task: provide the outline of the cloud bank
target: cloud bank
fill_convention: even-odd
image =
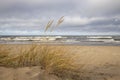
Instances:
[[[0,2],[0,35],[42,35],[46,33],[44,33],[44,29],[45,25],[49,20],[54,19],[55,21],[53,25],[53,27],[56,23],[56,22],[61,16],[65,16],[64,19],[64,23],[57,28],[52,33],[48,32],[45,34],[51,35],[56,35],[54,34],[63,35],[120,35],[120,0],[48,0],[6,0],[2,1],[2,0]]]

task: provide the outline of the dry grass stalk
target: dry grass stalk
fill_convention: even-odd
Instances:
[[[52,29],[50,31],[52,32],[55,27],[53,26],[52,28],[52,25],[54,21],[55,20],[50,20],[47,24],[44,31],[45,32],[50,28]],[[57,22],[56,27],[58,27],[64,20],[64,16],[62,16]]]
[[[56,26],[54,27],[52,27],[51,32],[55,29],[54,28],[59,26],[64,20],[64,16],[62,16],[57,22]]]
[[[50,20],[47,24],[45,28],[45,32],[51,27],[54,21],[55,20]]]
[[[62,16],[58,21],[56,27],[60,25],[64,20],[64,16]]]

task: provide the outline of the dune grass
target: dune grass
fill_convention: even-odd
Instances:
[[[0,45],[0,66],[3,65],[4,62],[2,61],[6,60],[9,56],[10,49],[9,48],[5,48],[4,45]]]
[[[64,16],[62,16],[57,22],[57,24],[53,26],[52,25],[54,21],[54,20],[47,21],[49,22],[46,24],[44,32],[47,32],[49,28],[51,33],[56,27],[57,27],[61,24],[62,24],[64,20]]]
[[[45,70],[45,72],[49,74],[53,74],[64,79],[64,80],[69,78],[69,80],[80,80],[78,79],[80,76],[79,72],[79,68],[78,64],[75,63],[75,58],[77,57],[74,52],[74,55],[70,49],[66,49],[63,47],[50,46],[44,45],[40,46],[36,45],[30,45],[28,50],[23,47],[19,50],[13,54],[10,53],[10,49],[6,48],[2,46],[0,46],[0,66],[11,67],[17,68],[20,67],[25,67],[40,66],[41,69]]]

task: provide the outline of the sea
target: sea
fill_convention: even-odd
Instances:
[[[81,45],[90,46],[88,45],[92,46],[90,45],[95,46],[120,46],[120,35],[0,35],[0,44],[42,44],[57,45],[79,45],[83,46]]]

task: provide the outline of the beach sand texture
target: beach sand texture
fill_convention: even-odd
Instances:
[[[51,46],[55,48],[60,47],[62,47],[67,50],[71,49],[70,50],[76,55],[77,55],[77,58],[75,59],[75,63],[79,64],[80,66],[83,65],[84,65],[81,69],[80,67],[81,75],[80,73],[81,78],[78,80],[120,80],[120,46],[70,46],[66,45],[62,46],[57,46]],[[1,66],[0,69],[0,80],[63,80],[55,75],[51,74],[47,74],[43,73],[46,72],[39,67],[40,66],[26,67],[21,67],[17,68],[7,67]],[[5,48],[12,48],[10,53],[13,54],[19,53],[19,52],[21,48],[28,49],[30,45],[16,45],[18,44],[13,45],[7,44],[9,45],[0,45],[1,46]],[[42,45],[37,45],[40,46]],[[70,79],[73,80],[75,79]],[[66,78],[65,80],[67,80]]]

